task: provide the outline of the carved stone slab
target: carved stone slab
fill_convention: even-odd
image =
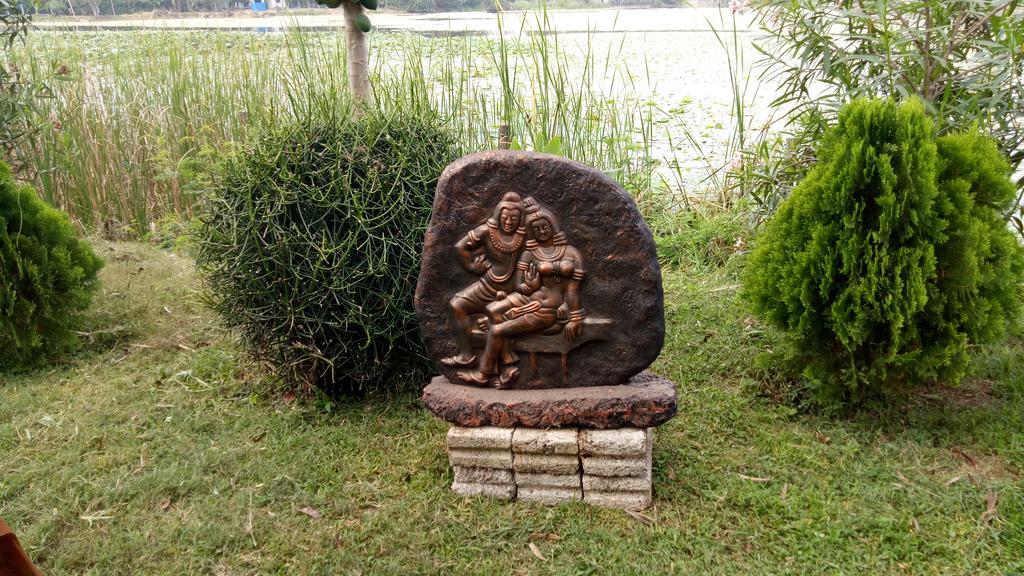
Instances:
[[[441,375],[437,377],[425,388],[422,399],[427,408],[438,418],[461,427],[474,428],[484,426],[509,428],[517,426],[542,429],[573,427],[593,429],[648,428],[664,424],[676,414],[677,406],[675,383],[646,371],[635,376],[623,385],[600,387],[581,387],[569,389],[520,390],[500,390],[453,384]]]
[[[491,151],[467,156],[450,165],[440,179],[426,238],[415,303],[427,352],[450,382],[488,388],[527,389],[622,385],[655,361],[663,345],[664,329],[661,277],[652,235],[631,198],[618,184],[597,170],[557,156],[515,151]]]

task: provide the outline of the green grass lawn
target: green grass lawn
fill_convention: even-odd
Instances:
[[[429,416],[413,394],[332,404],[322,398],[296,398],[245,361],[199,301],[190,259],[141,244],[96,242],[108,264],[102,273],[103,287],[89,316],[86,350],[56,368],[25,375],[0,375],[0,512],[46,574],[382,574],[405,573],[506,574],[1024,574],[1024,337],[977,351],[975,376],[958,389],[943,389],[903,409],[836,419],[807,415],[758,395],[776,377],[754,367],[753,356],[772,345],[775,336],[752,320],[737,297],[737,262],[665,272],[668,338],[655,370],[679,383],[679,415],[657,431],[654,449],[655,506],[642,517],[575,504],[553,507],[457,497],[448,490],[452,479],[444,451],[445,424]]]

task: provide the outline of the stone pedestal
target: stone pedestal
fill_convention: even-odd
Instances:
[[[674,416],[677,408],[675,383],[652,373],[645,371],[616,386],[595,386],[563,388],[501,390],[466,386],[453,383],[443,376],[437,376],[425,387],[422,397],[425,406],[437,417],[457,426],[468,427],[494,426],[505,428],[519,427],[545,429],[572,427],[590,429],[649,428],[663,424]]]
[[[514,499],[549,504],[580,500],[594,505],[640,511],[650,506],[652,499],[651,467],[652,429],[624,428],[608,430],[591,430],[575,428],[550,429],[481,427],[473,428],[454,426],[449,429],[447,440],[450,461],[454,470],[453,492],[468,496],[480,495],[510,500]]]
[[[453,492],[468,496],[478,495],[551,504],[574,501],[637,511],[649,507],[652,501],[652,429],[676,415],[675,383],[645,371],[623,385],[525,390],[501,390],[454,385],[442,376],[434,379],[424,390],[423,400],[430,412],[452,424],[447,436],[449,458],[454,471]]]

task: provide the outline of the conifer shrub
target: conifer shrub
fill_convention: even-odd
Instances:
[[[790,347],[786,356],[801,373],[812,403],[833,408],[856,406],[870,399],[901,396],[918,385],[942,378],[953,382],[963,376],[967,343],[996,339],[1019,312],[1021,295],[1021,249],[1001,220],[1001,211],[1014,199],[1009,167],[991,141],[974,132],[935,139],[931,122],[919,101],[857,100],[846,106],[819,146],[817,163],[767,225],[747,263],[743,291],[759,315],[788,333]]]
[[[294,383],[314,385],[335,393],[397,389],[407,382],[419,382],[431,367],[426,361],[413,308],[413,298],[422,247],[437,181],[444,168],[461,154],[452,135],[433,118],[420,113],[368,113],[356,120],[342,110],[313,112],[309,118],[282,122],[262,130],[223,162],[205,199],[196,240],[197,266],[207,284],[209,303],[227,325],[237,330],[246,349]]]
[[[926,376],[955,382],[964,376],[968,365],[967,344],[992,342],[1005,335],[1019,318],[1024,300],[1020,287],[1024,279],[1024,249],[1006,224],[1004,217],[1015,206],[1017,195],[1010,164],[995,140],[974,130],[941,136],[937,139],[939,212],[945,224],[943,237],[936,244],[937,269],[934,281],[928,283],[928,301],[920,323],[923,340],[936,343],[931,352],[936,356],[931,363],[942,369]]]
[[[76,339],[74,330],[77,313],[87,307],[98,285],[97,274],[103,263],[87,243],[79,239],[67,215],[43,202],[31,187],[16,183],[8,166],[0,161],[0,370],[21,369],[37,367],[55,354],[66,350]]]

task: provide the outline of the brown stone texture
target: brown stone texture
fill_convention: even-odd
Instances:
[[[42,576],[40,571],[36,569],[20,544],[17,538],[9,527],[0,518],[0,576]]]
[[[528,353],[519,348],[519,375],[512,388],[599,387],[624,384],[656,360],[664,340],[664,319],[661,277],[653,238],[632,199],[618,184],[597,170],[557,156],[517,151],[490,151],[467,156],[449,165],[440,180],[426,237],[415,302],[424,342],[439,371],[451,382],[460,382],[455,368],[442,365],[438,360],[457,354],[456,329],[449,303],[455,293],[475,283],[479,277],[462,268],[454,245],[470,230],[487,221],[505,192],[512,191],[535,199],[558,218],[568,243],[579,251],[587,272],[582,284],[582,300],[588,316],[576,346],[566,354],[564,371],[560,353]],[[560,341],[560,334],[532,338]],[[626,421],[627,425],[649,426],[653,424]],[[549,350],[549,343],[538,342],[539,349]],[[539,422],[527,426],[561,425]],[[588,425],[576,420],[565,425]]]
[[[645,371],[619,386],[586,387],[533,390],[500,390],[488,388],[478,388],[453,384],[442,376],[437,377],[425,388],[422,399],[429,410],[436,416],[457,426],[473,428],[481,426],[543,428],[577,427],[603,429],[624,428],[647,428],[657,426],[671,419],[676,414],[676,390],[673,382]]]

